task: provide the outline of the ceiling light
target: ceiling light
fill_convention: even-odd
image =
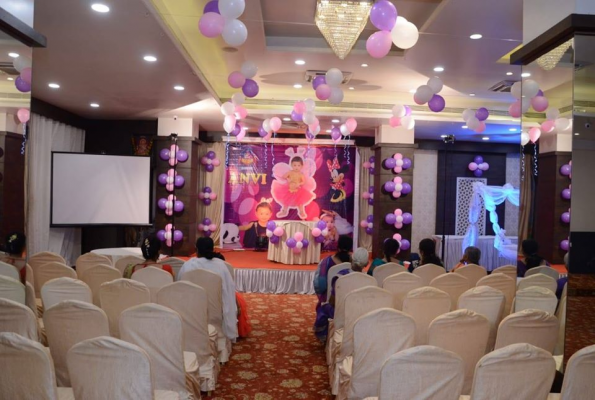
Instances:
[[[575,136],[579,136],[581,134],[579,133],[574,133]]]
[[[90,103],[90,106],[93,108],[98,108],[101,106],[97,103]]]
[[[56,83],[50,83],[47,85],[51,88],[55,89],[60,88],[60,85]]]
[[[467,125],[463,125],[462,128],[464,129],[468,129],[468,126]]]
[[[564,55],[573,43],[573,39],[571,39],[557,47],[549,52],[543,55],[537,59],[537,64],[542,68],[547,71],[554,69],[558,64]]]
[[[521,74],[521,77],[526,78],[531,76],[531,73],[527,72],[525,72]]]
[[[509,128],[509,131],[512,132],[516,132],[517,130],[517,128]]]
[[[506,75],[509,76],[513,75],[513,72],[507,72]]]
[[[182,91],[186,88],[183,87],[185,86],[178,85],[174,86],[174,89],[178,91]]]
[[[484,141],[487,141],[491,139],[488,137],[482,137],[483,142]]]
[[[156,62],[157,60],[157,58],[155,56],[151,55],[147,55],[143,57],[144,60],[148,62]]]
[[[341,121],[338,119],[332,119],[331,122],[334,123],[338,123]]]
[[[327,133],[331,133],[331,129],[327,129],[326,132]]]
[[[19,54],[14,52],[10,52],[9,54],[8,52],[9,57],[14,58],[18,58],[19,56]]]
[[[434,67],[433,71],[436,72],[442,72],[444,71],[444,67],[440,66],[435,66],[437,67]]]
[[[362,66],[361,67],[365,68],[368,67],[368,64],[364,63],[360,65]]]
[[[445,134],[439,136],[442,138],[446,138],[448,136]]]
[[[482,35],[477,33],[475,34],[470,35],[470,39],[477,40],[477,39],[481,39],[482,37]]]
[[[7,80],[12,81],[14,81],[14,78],[10,77],[8,77]]]
[[[99,3],[95,3],[90,7],[95,11],[101,13],[106,13],[110,11],[110,9],[107,5]]]
[[[356,88],[352,87],[347,88],[350,90],[354,90]]]
[[[302,85],[300,84],[295,84],[292,86],[296,89],[301,89],[302,87]]]
[[[298,59],[299,60],[295,60],[295,64],[298,65],[305,65],[306,62],[304,60]]]
[[[291,119],[287,117],[285,117],[284,116],[283,121],[290,121]]]
[[[417,89],[412,89],[408,91],[410,92],[408,93],[412,93],[415,94],[417,91]]]
[[[470,93],[469,96],[473,97],[476,95],[474,93]]]

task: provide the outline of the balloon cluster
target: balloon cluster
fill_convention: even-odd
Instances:
[[[242,15],[245,9],[245,0],[214,0],[207,3],[204,8],[204,13],[199,21],[199,30],[202,35],[209,38],[214,38],[221,35],[226,44],[235,47],[240,46],[246,41],[248,34],[245,24],[237,19]]]
[[[462,114],[463,119],[465,122],[468,128],[478,133],[482,133],[486,130],[486,125],[485,121],[489,118],[489,112],[486,107],[482,107],[474,111],[471,109],[466,109]]]
[[[160,241],[165,241],[167,246],[170,247],[172,246],[174,242],[179,242],[183,240],[183,234],[180,230],[176,230],[174,226],[170,223],[171,224],[167,224],[164,230],[159,230],[156,235]]]
[[[274,244],[278,244],[280,241],[281,235],[282,237],[285,232],[282,227],[278,227],[274,221],[269,221],[266,226],[266,236],[268,237],[270,242]]]
[[[301,253],[301,251],[309,246],[309,242],[308,240],[304,238],[304,236],[302,232],[296,232],[293,237],[287,239],[286,242],[287,247],[292,249],[293,253],[297,254]]]
[[[256,76],[258,69],[257,65],[253,62],[249,61],[245,61],[242,65],[239,71],[233,71],[228,77],[228,84],[233,88],[239,89],[240,88],[242,89],[242,93],[247,97],[252,98],[259,94],[259,87],[256,81],[252,79]]]
[[[540,128],[535,127],[531,127],[528,132],[522,132],[521,135],[521,145],[524,146],[529,142],[536,143],[540,137],[542,132]]]
[[[13,60],[13,66],[20,74],[14,81],[16,89],[23,93],[27,93],[31,91],[32,73],[32,59],[22,55]],[[22,121],[19,115],[19,120],[23,123],[27,121]]]
[[[403,181],[401,177],[396,177],[391,181],[387,181],[384,185],[384,189],[386,192],[391,194],[394,198],[398,198],[402,196],[402,195],[406,195],[410,193],[412,189],[411,185],[408,183]]]
[[[568,251],[569,249],[569,238],[562,240],[559,245],[560,249],[562,249],[564,251]]]
[[[404,49],[408,49],[414,46],[417,42],[419,38],[419,33],[416,26],[402,17],[397,17],[397,10],[393,3],[387,0],[380,0],[375,3],[372,8],[370,14],[370,19],[373,25],[379,30],[370,36],[366,43],[366,48],[370,56],[374,58],[382,58],[389,54],[393,42],[398,47]]]
[[[298,122],[302,122],[308,126],[306,133],[306,136],[312,136],[313,139],[321,130],[319,121],[314,112],[316,107],[315,101],[309,98],[308,99],[301,101],[296,102],[293,107],[291,115],[292,120]],[[264,129],[259,132],[261,137],[265,137],[269,133]]]
[[[327,225],[327,223],[321,220],[317,222],[316,227],[312,228],[311,233],[314,238],[316,243],[323,243],[326,237],[329,233]]]
[[[401,235],[397,233],[393,235],[393,239],[397,240],[400,244],[400,249],[398,250],[402,250],[405,251],[410,249],[410,243],[407,239],[403,239]]]
[[[212,221],[208,218],[204,218],[202,222],[198,224],[198,231],[203,232],[204,235],[208,237],[216,230],[217,226],[216,224],[212,223]]]
[[[551,107],[546,110],[546,120],[541,125],[541,131],[547,133],[553,132],[554,130],[559,133],[567,131],[572,128],[572,121],[569,119],[564,117],[560,117],[560,113],[558,109],[553,107]]]
[[[517,100],[510,106],[508,111],[510,116],[514,118],[520,118],[521,114],[526,113],[531,106],[536,112],[543,112],[548,108],[549,102],[540,89],[538,83],[530,78],[522,82],[520,81],[512,85],[511,89],[511,93]]]
[[[188,160],[188,153],[184,150],[180,150],[178,146],[174,144],[172,144],[169,149],[165,148],[161,150],[159,154],[160,158],[164,161],[169,161],[169,165],[173,167],[173,166],[177,165],[178,161],[180,162],[184,162]]]
[[[177,212],[182,212],[184,209],[184,203],[176,199],[176,195],[170,194],[167,198],[163,198],[159,199],[157,204],[160,209],[165,210],[166,215],[172,216],[174,211]]]
[[[199,194],[198,196],[203,202],[206,206],[209,206],[212,202],[212,201],[217,199],[217,194],[213,192],[211,188],[207,186],[205,186]]]
[[[173,168],[170,168],[167,173],[163,173],[158,176],[158,181],[160,185],[165,185],[167,191],[173,192],[175,188],[179,188],[183,186],[185,182],[184,176],[178,174]]]
[[[216,153],[213,151],[208,151],[205,156],[204,155],[201,159],[201,164],[204,165],[207,172],[213,172],[215,167],[220,165],[220,160],[216,157]]]
[[[221,109],[222,114],[225,116],[223,125],[223,129],[229,134],[235,137],[240,142],[245,136],[245,130],[243,126],[239,121],[239,117],[243,116],[247,116],[247,111],[244,107],[240,106],[236,106],[231,102],[226,102],[222,104]]]
[[[445,101],[443,97],[438,94],[443,88],[443,83],[439,77],[434,76],[428,80],[427,84],[419,86],[416,91],[413,97],[416,104],[421,105],[427,103],[431,111],[436,112],[441,112],[445,107]]]
[[[360,227],[364,228],[367,234],[371,235],[373,232],[373,215],[368,215],[366,219],[361,221],[360,222]]]
[[[412,111],[409,106],[405,105],[396,104],[392,109],[392,116],[389,120],[389,125],[394,128],[401,126],[409,130],[414,128],[415,124],[415,121],[412,116]]]
[[[394,225],[398,229],[402,229],[404,224],[406,225],[411,224],[413,220],[412,214],[408,213],[403,213],[402,209],[395,209],[393,213],[386,214],[385,218],[385,222],[390,225]]]
[[[571,213],[570,214],[570,209],[569,207],[568,211],[561,214],[561,221],[566,224],[570,223],[570,219]]]
[[[271,117],[273,118],[268,118],[264,120],[259,130],[259,135],[266,140],[270,139],[273,132],[278,132],[282,125],[281,119],[277,117]]]
[[[344,78],[342,71],[337,68],[330,68],[324,76],[320,75],[313,79],[312,86],[315,91],[317,98],[322,101],[328,100],[329,104],[338,105],[343,101],[344,95],[343,91],[340,87]]]
[[[476,177],[481,177],[483,174],[483,172],[488,170],[489,169],[489,165],[486,161],[485,163],[483,157],[478,155],[479,156],[475,156],[474,161],[472,162],[468,165],[468,169],[473,172]]]
[[[392,157],[385,159],[383,163],[386,169],[392,169],[394,173],[400,173],[404,170],[411,168],[412,163],[411,159],[405,157],[400,153],[395,153]]]
[[[367,192],[362,193],[362,197],[368,201],[368,205],[372,206],[374,201],[374,186],[370,186]]]
[[[370,175],[372,175],[374,174],[375,166],[375,157],[373,156],[371,156],[368,161],[364,162],[362,167],[368,170]]]

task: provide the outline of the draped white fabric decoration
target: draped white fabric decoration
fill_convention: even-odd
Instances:
[[[520,191],[508,183],[501,187],[495,186],[488,186],[480,182],[473,182],[474,193],[471,200],[469,208],[469,225],[462,245],[463,250],[470,246],[475,246],[478,238],[478,230],[477,223],[479,219],[481,210],[481,200],[483,199],[484,205],[489,214],[489,218],[495,233],[494,247],[499,251],[502,257],[511,258],[516,257],[517,249],[505,235],[505,230],[500,228],[496,211],[496,206],[503,203],[507,200],[518,208],[519,204]]]

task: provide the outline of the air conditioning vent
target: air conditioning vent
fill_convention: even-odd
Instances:
[[[320,70],[307,70],[305,73],[305,78],[306,82],[311,82],[318,76],[324,76],[326,75],[326,71]],[[351,79],[353,75],[353,73],[343,71],[343,74],[344,78],[342,82],[342,84],[348,84]]]
[[[517,82],[513,80],[503,80],[490,87],[488,90],[494,92],[500,92],[509,93],[513,84]]]
[[[13,63],[11,62],[0,62],[0,71],[1,71],[9,75],[19,75],[19,73],[14,67]]]

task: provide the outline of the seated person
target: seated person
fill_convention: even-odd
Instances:
[[[436,242],[432,239],[427,238],[420,241],[419,246],[419,254],[421,258],[417,261],[413,261],[411,266],[413,270],[414,269],[420,266],[428,264],[434,264],[443,267],[445,267],[440,259],[436,254]]]
[[[313,282],[315,291],[318,297],[317,309],[323,303],[327,301],[327,274],[331,267],[338,264],[346,262],[351,262],[351,255],[353,244],[353,239],[348,236],[340,236],[338,242],[338,250],[336,254],[324,258],[318,265]]]
[[[392,262],[404,265],[401,261],[396,258],[400,248],[400,243],[396,239],[390,238],[384,241],[383,254],[383,258],[377,258],[373,260],[371,265],[367,272],[368,275],[373,276],[373,272],[376,267],[384,264]]]
[[[25,235],[19,232],[14,232],[7,235],[6,240],[1,253],[0,254],[0,261],[13,265],[19,272],[21,282],[24,284],[26,280],[26,260],[24,255],[25,251],[26,239]]]
[[[225,263],[219,258],[215,257],[213,240],[208,237],[200,237],[196,242],[197,257],[191,259],[184,263],[178,274],[178,281],[187,272],[200,269],[206,270],[218,274],[222,279],[223,324],[223,334],[229,339],[233,341],[238,337],[238,325],[235,283]]]
[[[462,267],[471,264],[480,265],[481,254],[481,250],[479,248],[472,246],[468,246],[465,250],[464,254],[462,258],[459,262],[450,272],[453,272]]]
[[[165,271],[171,274],[175,278],[172,267],[166,264],[158,264],[157,261],[159,257],[159,253],[161,246],[161,241],[155,236],[148,236],[143,242],[141,246],[142,255],[145,260],[145,262],[134,265],[135,264],[130,264],[124,269],[123,277],[126,278],[131,279],[132,275],[136,270],[144,268],[148,266],[160,267]]]
[[[537,254],[539,248],[539,244],[533,239],[527,239],[522,241],[521,248],[522,254],[524,259],[517,262],[517,277],[524,277],[527,270],[537,267],[542,266],[551,266],[544,258]]]

